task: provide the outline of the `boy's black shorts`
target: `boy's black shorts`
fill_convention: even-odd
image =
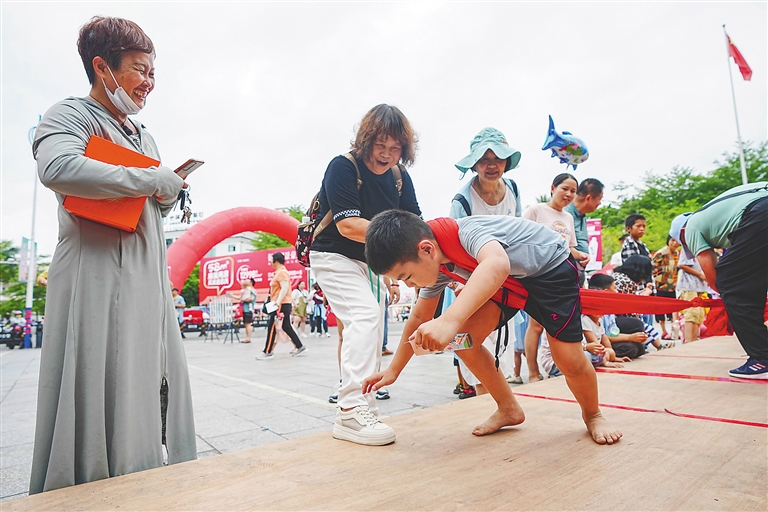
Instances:
[[[243,315],[243,321],[245,324],[249,324],[252,323],[253,315],[253,313],[251,312],[244,312]]]
[[[528,300],[524,309],[528,314],[542,325],[549,335],[561,341],[570,342],[581,342],[583,337],[582,331],[579,277],[577,262],[569,255],[568,259],[564,261],[554,269],[540,276],[518,279],[529,294]],[[502,324],[508,322],[519,310],[494,302],[502,309],[504,319]]]

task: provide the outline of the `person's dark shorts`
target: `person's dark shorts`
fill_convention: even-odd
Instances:
[[[243,321],[245,324],[249,324],[252,323],[253,317],[253,313],[251,312],[244,312],[243,315]]]
[[[676,293],[673,291],[656,290],[656,295],[660,297],[676,298]],[[666,320],[673,321],[673,313],[668,313],[670,314],[654,315],[656,322],[661,322]]]
[[[541,324],[549,335],[558,340],[568,342],[581,342],[583,338],[581,319],[581,310],[578,263],[570,256],[554,269],[540,276],[518,279],[530,295],[524,309],[529,315]]]

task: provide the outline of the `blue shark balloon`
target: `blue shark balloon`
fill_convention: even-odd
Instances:
[[[542,150],[551,149],[553,158],[558,157],[561,163],[572,166],[575,171],[578,164],[585,162],[589,156],[588,149],[584,142],[567,131],[558,134],[555,129],[553,120],[550,114],[549,119],[549,130]]]

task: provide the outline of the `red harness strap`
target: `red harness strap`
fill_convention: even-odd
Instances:
[[[690,301],[684,301],[672,298],[643,296],[615,293],[599,290],[580,289],[582,313],[589,315],[626,314],[638,313],[649,314],[667,314],[694,307],[707,307],[711,308],[724,307],[721,300],[704,300],[698,297]],[[458,234],[458,224],[454,219],[442,217],[426,222],[430,227],[441,250],[455,265],[471,273],[479,264],[461,245]],[[523,309],[527,300],[528,292],[518,280],[510,276],[504,282],[501,289],[492,296],[492,300],[516,309]],[[441,265],[441,271],[458,282],[465,283],[465,279]]]

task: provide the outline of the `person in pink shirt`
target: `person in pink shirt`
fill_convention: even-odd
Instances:
[[[551,188],[551,197],[548,202],[535,204],[527,208],[523,213],[522,217],[544,225],[561,235],[567,242],[573,256],[584,268],[589,260],[589,255],[576,249],[577,243],[573,217],[563,209],[572,202],[576,195],[578,187],[578,182],[574,176],[568,173],[561,173],[554,178]],[[537,358],[539,341],[543,332],[543,326],[531,317],[525,337],[525,353],[529,371],[529,383],[543,379],[539,369]]]

